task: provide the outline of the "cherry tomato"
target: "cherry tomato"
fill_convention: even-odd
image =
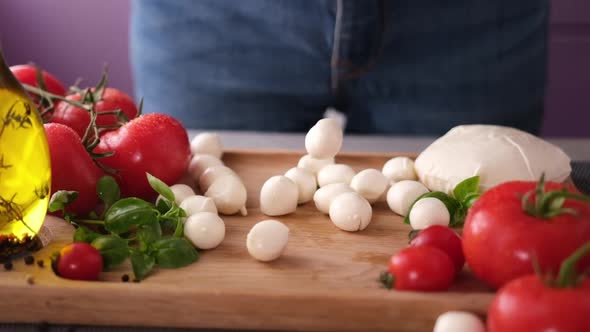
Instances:
[[[86,215],[97,207],[98,199],[96,192],[96,186],[97,182],[104,173],[94,162],[81,143],[80,138],[72,129],[62,124],[49,123],[44,125],[50,152],[52,178],[51,189],[52,194],[59,190],[64,190],[77,191],[79,194],[78,198],[68,206],[68,210],[74,212],[79,215]]]
[[[168,115],[152,113],[144,115],[133,120],[116,130],[108,132],[101,136],[101,142],[93,151],[99,153],[113,151],[114,155],[100,159],[101,163],[118,171],[116,175],[123,195],[149,199],[154,198],[156,194],[147,181],[146,171],[170,185],[176,183],[186,172],[191,156],[187,132],[180,122]]]
[[[575,288],[554,288],[546,286],[536,275],[529,275],[512,280],[499,290],[488,310],[487,324],[489,332],[521,332],[546,331],[573,332],[590,331],[590,279],[587,279]]]
[[[419,232],[417,236],[410,241],[410,246],[414,247],[423,246],[425,245],[435,247],[443,251],[450,257],[454,264],[456,272],[458,272],[462,270],[465,260],[462,247],[462,241],[459,235],[455,231],[448,227],[440,225],[432,225]]]
[[[57,264],[57,271],[60,276],[68,279],[83,280],[97,280],[102,271],[103,263],[102,257],[98,250],[87,243],[80,242],[70,244],[61,249]]]
[[[557,271],[562,261],[583,244],[590,240],[590,204],[567,198],[562,207],[576,210],[575,214],[565,213],[549,218],[542,218],[530,215],[523,211],[521,197],[537,187],[537,182],[514,181],[502,184],[484,193],[469,210],[463,230],[463,245],[465,258],[470,268],[477,277],[491,286],[498,288],[509,281],[521,276],[533,273],[533,267],[536,260],[542,271]],[[551,192],[565,189],[575,193],[573,187],[550,182],[545,184],[546,191]],[[578,263],[579,270],[590,267],[590,261],[588,257]]]
[[[131,97],[119,90],[111,88],[105,88],[99,101],[95,103],[95,109],[99,115],[97,116],[96,123],[99,126],[112,126],[117,124],[117,119],[115,115],[110,114],[100,115],[102,112],[120,109],[126,116],[130,120],[136,117],[138,113],[137,107]],[[76,131],[80,137],[84,136],[86,130],[90,123],[90,113],[84,109],[71,105],[66,102],[60,102],[55,109],[51,122],[64,124],[70,127]],[[67,100],[82,102],[83,96],[79,93],[73,95],[67,96]]]
[[[38,87],[37,81],[36,70],[35,66],[26,64],[20,65],[11,66],[10,69],[15,77],[19,82],[33,86]],[[43,70],[42,75],[47,91],[53,94],[62,96],[66,96],[66,89],[62,83],[51,74]],[[38,96],[32,96],[34,100],[38,100]]]
[[[440,249],[429,246],[417,246],[406,248],[392,256],[391,258],[388,272],[393,276],[393,285],[395,289],[400,290],[425,291],[442,291],[448,289],[452,283],[455,275],[455,267],[450,257]]]

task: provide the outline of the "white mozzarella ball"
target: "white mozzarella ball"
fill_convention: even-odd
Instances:
[[[343,193],[349,192],[353,192],[353,189],[348,185],[344,183],[336,183],[332,184],[329,184],[325,186],[318,189],[315,193],[313,198],[316,208],[321,212],[325,214],[329,214],[330,205],[335,197]]]
[[[247,215],[246,207],[245,207],[247,199],[247,192],[245,187],[240,178],[235,175],[226,175],[215,180],[209,187],[204,195],[213,199],[219,213],[227,215],[231,215],[239,212],[243,215]]]
[[[199,212],[188,217],[184,225],[184,236],[196,247],[200,249],[211,249],[216,247],[223,241],[225,234],[225,225],[222,219],[217,214],[209,212]]]
[[[263,185],[260,192],[260,209],[265,215],[272,216],[277,216],[284,215],[295,212],[299,196],[299,192],[297,184],[289,178],[285,176],[273,176],[266,181]]]
[[[388,186],[388,181],[386,177],[378,170],[374,169],[365,169],[355,175],[352,179],[350,184],[351,188],[365,198],[369,203],[373,203],[377,201],[384,193]]]
[[[183,200],[190,196],[195,195],[195,193],[193,189],[189,186],[185,184],[175,184],[171,186],[170,187],[170,188],[174,195],[176,204],[180,204]],[[162,197],[160,196],[157,198],[159,199]]]
[[[206,154],[211,155],[218,159],[220,159],[223,153],[223,146],[219,137],[216,133],[205,132],[197,135],[191,140],[190,145],[191,151],[193,155],[200,154]]]
[[[297,167],[303,168],[311,172],[315,175],[325,166],[330,164],[334,164],[335,161],[334,158],[318,159],[314,158],[308,154],[307,154],[299,159]]]
[[[303,204],[308,202],[312,200],[315,192],[317,188],[317,183],[316,178],[313,173],[305,169],[297,167],[289,169],[284,175],[295,182],[298,188],[298,204]]]
[[[329,184],[336,183],[344,183],[349,185],[351,181],[355,174],[355,172],[350,166],[343,164],[331,164],[327,165],[320,170],[317,175],[318,185],[322,187]]]
[[[206,154],[198,154],[193,156],[189,164],[188,170],[191,175],[196,182],[198,182],[200,177],[205,170],[211,167],[216,166],[222,166],[223,162],[219,159],[213,156]]]
[[[410,224],[413,229],[420,230],[432,225],[437,225],[448,226],[450,222],[450,213],[442,201],[433,197],[426,197],[417,201],[411,208],[409,214]]]
[[[307,133],[305,139],[305,146],[308,153],[315,158],[322,159],[333,158],[341,149],[343,138],[343,132],[338,121],[334,119],[327,118],[318,121]]]
[[[433,332],[485,332],[485,328],[484,324],[480,318],[473,314],[468,312],[454,311],[449,311],[439,316],[436,321],[434,327]]]
[[[407,157],[394,157],[385,163],[382,169],[382,173],[391,181],[397,182],[404,180],[417,180],[417,176],[414,167],[414,161]]]
[[[202,212],[209,212],[217,214],[218,212],[214,202],[211,198],[199,195],[191,195],[186,198],[181,202],[179,206],[186,212],[187,216],[190,216],[197,213]]]
[[[280,257],[287,245],[289,236],[289,228],[281,222],[274,220],[267,220],[256,223],[247,235],[247,248],[250,255],[257,260],[266,262],[271,261]]]
[[[407,215],[409,209],[412,203],[414,203],[418,197],[428,192],[428,189],[424,185],[419,182],[410,180],[405,180],[394,183],[388,191],[387,196],[387,203],[391,210],[396,213],[403,216]]]
[[[364,230],[370,223],[372,216],[372,210],[371,206],[367,200],[357,193],[353,192],[346,192],[335,197],[330,205],[329,214],[331,221],[339,228],[346,231],[357,231]]]
[[[210,185],[217,179],[223,176],[228,175],[237,175],[234,171],[228,167],[223,165],[217,165],[208,168],[202,173],[198,180],[199,188],[202,192],[206,192]]]

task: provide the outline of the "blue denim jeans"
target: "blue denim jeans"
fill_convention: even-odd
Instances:
[[[348,117],[347,131],[358,133],[413,134],[442,134],[454,125],[469,123],[487,123],[517,127],[534,133],[538,131],[542,119],[545,84],[548,7],[548,0],[314,0],[245,0],[134,0],[132,9],[131,56],[137,96],[145,98],[145,111],[170,113],[190,128],[283,131],[305,131],[321,118],[325,109],[331,105]]]

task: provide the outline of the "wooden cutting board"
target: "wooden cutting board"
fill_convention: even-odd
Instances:
[[[248,255],[246,248],[246,234],[256,222],[267,219],[258,209],[259,190],[264,181],[271,176],[283,174],[296,164],[302,153],[282,151],[231,151],[224,155],[224,162],[241,176],[248,189],[248,216],[225,216],[226,238],[217,249],[202,252],[199,262],[185,268],[173,270],[158,270],[141,283],[121,282],[121,276],[125,273],[132,275],[129,264],[117,270],[103,273],[102,282],[84,282],[61,279],[52,273],[48,260],[49,255],[71,241],[73,228],[61,219],[47,217],[43,232],[52,238],[51,243],[34,256],[46,260],[46,267],[26,266],[21,260],[15,261],[13,272],[0,270],[0,322],[41,322],[74,324],[217,328],[307,331],[431,331],[438,315],[449,310],[468,310],[483,316],[493,296],[492,292],[464,271],[449,292],[432,293],[399,292],[382,289],[378,281],[379,273],[385,269],[390,255],[407,245],[410,228],[382,202],[374,206],[372,222],[365,231],[354,233],[342,231],[333,226],[329,218],[316,210],[313,202],[300,206],[294,214],[275,218],[290,227],[289,244],[283,256],[276,261],[268,263],[257,262]],[[399,154],[341,154],[336,162],[347,163],[357,170],[371,167],[380,169],[386,160]]]

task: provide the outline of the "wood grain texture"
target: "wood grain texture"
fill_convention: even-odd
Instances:
[[[441,293],[421,293],[389,291],[381,288],[377,280],[379,273],[385,269],[391,254],[407,245],[408,226],[383,203],[375,204],[373,221],[366,230],[356,233],[344,232],[334,227],[328,217],[317,212],[312,202],[302,206],[292,215],[273,218],[284,222],[290,229],[289,244],[282,258],[270,263],[257,262],[248,255],[245,244],[248,231],[257,222],[268,218],[258,211],[258,196],[261,185],[270,176],[282,174],[297,163],[301,153],[280,151],[233,151],[225,154],[224,161],[240,174],[248,189],[248,217],[225,216],[226,238],[217,249],[202,252],[200,261],[185,268],[174,270],[158,270],[141,283],[124,283],[119,280],[124,272],[131,274],[129,264],[114,271],[103,273],[102,282],[84,282],[65,280],[54,275],[49,267],[26,266],[20,261],[16,261],[14,271],[0,273],[0,322],[41,322],[101,325],[118,325],[308,331],[431,331],[436,317],[447,310],[467,310],[483,315],[494,294],[466,272],[462,273],[450,291]],[[53,232],[53,242],[36,254],[36,258],[46,258],[71,240],[72,228],[60,219],[48,217],[44,226]],[[342,154],[336,161],[349,164],[357,170],[372,167],[380,169],[384,162],[395,154]],[[27,275],[34,278],[34,284],[26,283]]]

